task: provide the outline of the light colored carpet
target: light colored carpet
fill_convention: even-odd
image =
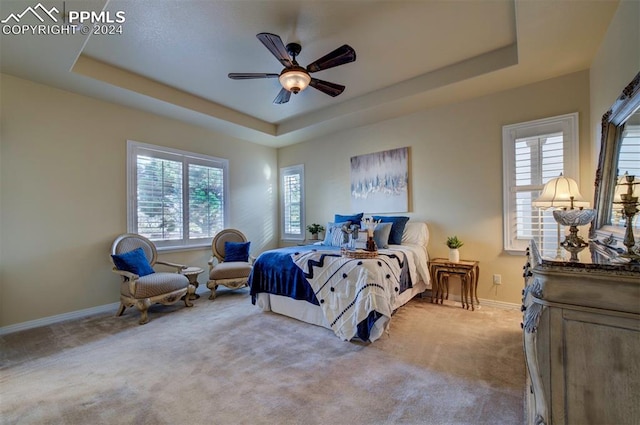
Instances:
[[[212,303],[205,292],[190,310],[181,303],[168,307],[152,306],[149,324],[138,326],[138,311],[128,308],[124,316],[100,315],[6,335],[1,337],[0,416],[3,424],[417,424],[523,424],[523,398],[525,379],[519,312],[486,307],[471,313],[458,307],[431,304],[427,299],[415,299],[394,314],[389,334],[371,344],[343,342],[328,330],[271,313],[264,313],[251,304],[247,290],[223,292]]]

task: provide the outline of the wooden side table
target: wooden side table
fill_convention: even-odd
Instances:
[[[188,267],[181,270],[181,274],[182,274],[188,278],[190,284],[194,285],[197,291],[199,284],[197,279],[198,275],[205,271],[201,268],[197,267]],[[194,293],[191,299],[197,299],[201,297],[196,293]]]
[[[448,279],[452,275],[460,276],[461,284],[461,298],[462,308],[475,310],[474,301],[475,297],[475,305],[479,305],[479,300],[477,294],[477,287],[479,275],[479,261],[473,260],[461,260],[458,262],[452,262],[444,258],[435,258],[429,262],[429,268],[433,284],[431,301],[437,303],[443,304],[443,299],[448,299],[449,285]],[[446,298],[444,294],[446,288]]]

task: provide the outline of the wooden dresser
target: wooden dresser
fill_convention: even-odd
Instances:
[[[525,287],[523,291],[523,333],[525,356],[528,371],[526,395],[526,424],[566,425],[611,424],[640,424],[640,264],[616,263],[607,258],[593,245],[581,253],[579,263],[547,259],[540,256],[533,242],[527,252],[527,261],[524,267]]]

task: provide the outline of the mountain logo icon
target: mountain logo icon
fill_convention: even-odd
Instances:
[[[53,7],[48,11],[40,2],[34,7],[28,6],[23,12],[18,14],[12,13],[4,19],[0,21],[3,24],[9,23],[12,19],[15,23],[19,23],[22,18],[29,13],[36,17],[40,22],[45,23],[43,16],[48,16],[54,22],[58,22],[58,20],[53,13],[59,14],[59,10],[55,7]]]

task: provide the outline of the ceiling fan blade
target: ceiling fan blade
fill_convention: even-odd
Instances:
[[[335,97],[341,94],[344,90],[345,86],[333,83],[312,78],[309,84],[312,87],[330,96]]]
[[[307,66],[307,72],[315,72],[327,69],[354,61],[356,60],[356,54],[354,49],[348,45],[345,44]]]
[[[273,102],[275,104],[283,104],[288,102],[292,93],[287,90],[283,88],[282,88]]]
[[[283,66],[288,67],[294,66],[284,44],[279,36],[274,34],[268,33],[260,33],[256,36],[265,46],[280,62]]]
[[[273,73],[229,73],[228,76],[231,79],[238,80],[251,79],[274,78],[278,78],[279,74]]]

